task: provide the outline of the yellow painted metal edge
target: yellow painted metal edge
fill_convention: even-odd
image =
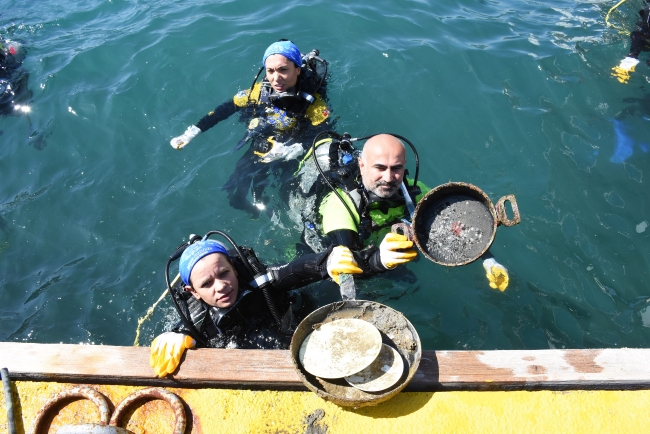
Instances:
[[[188,433],[397,433],[449,432],[498,433],[518,432],[563,433],[634,433],[647,432],[650,419],[650,390],[625,391],[511,391],[471,391],[403,393],[378,406],[355,409],[340,407],[325,401],[310,392],[259,391],[218,389],[182,389],[166,388],[178,395],[190,407]],[[29,382],[19,381],[11,384],[19,420],[18,433],[27,432],[36,414],[47,400],[56,393],[77,385],[49,382]],[[172,433],[173,415],[165,402],[153,401],[143,405],[128,416],[127,428],[137,433]],[[51,424],[51,433],[63,424],[95,422],[98,414],[89,401],[76,401],[65,406]],[[95,385],[93,387],[108,398],[114,407],[130,394],[142,388],[133,386]],[[4,405],[0,411],[0,432],[8,432]]]

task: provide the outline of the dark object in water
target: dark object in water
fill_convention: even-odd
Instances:
[[[29,74],[21,67],[25,56],[24,47],[15,41],[0,40],[0,115],[12,114],[17,106],[27,102],[31,97],[31,91],[28,90],[28,78]]]

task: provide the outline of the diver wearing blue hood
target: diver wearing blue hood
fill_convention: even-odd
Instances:
[[[152,342],[150,364],[156,375],[161,377],[174,372],[185,349],[195,347],[224,347],[270,349],[288,348],[291,336],[293,312],[301,307],[291,305],[287,292],[330,277],[338,283],[340,274],[362,274],[367,272],[367,265],[362,260],[358,261],[349,249],[341,246],[316,254],[304,255],[287,264],[267,267],[262,264],[251,249],[233,245],[235,249],[229,250],[221,243],[207,238],[211,233],[221,233],[214,230],[202,238],[194,235],[189,243],[180,247],[167,264],[168,289],[181,320],[171,331],[161,334]],[[177,258],[180,251],[179,272],[182,283],[169,284],[169,263]]]
[[[195,125],[191,126],[181,135],[170,140],[171,147],[180,150],[196,137],[237,112],[241,112],[240,120],[248,123],[247,135],[236,145],[235,151],[250,140],[252,146],[237,163],[234,173],[223,187],[228,193],[231,205],[236,208],[250,210],[255,216],[263,206],[260,195],[269,183],[267,179],[269,171],[291,175],[297,166],[297,158],[303,154],[314,136],[325,127],[330,114],[325,98],[325,80],[327,73],[327,63],[320,58],[317,49],[303,56],[295,44],[287,40],[281,40],[270,45],[264,53],[262,65],[250,89],[240,91],[230,100],[218,106]],[[292,166],[275,166],[276,163],[290,161]],[[246,198],[252,185],[252,202]],[[256,81],[264,70],[265,76],[261,82]]]

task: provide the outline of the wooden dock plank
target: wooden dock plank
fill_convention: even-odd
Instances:
[[[178,371],[173,377],[161,379],[155,378],[149,364],[149,348],[90,345],[44,344],[0,342],[0,367],[7,367],[13,380],[52,381],[82,383],[167,386],[174,387],[209,387],[288,390],[306,390],[294,370],[288,351],[270,350],[203,349],[188,351]],[[472,351],[424,351],[418,371],[406,390],[416,391],[457,390],[618,389],[650,389],[650,349],[594,349],[590,350]]]

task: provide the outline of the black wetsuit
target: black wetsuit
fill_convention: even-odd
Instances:
[[[650,11],[648,7],[639,11],[640,20],[636,25],[636,29],[630,34],[631,44],[628,56],[637,59],[639,55],[642,51],[650,51]],[[649,60],[647,64],[650,64]]]
[[[242,348],[287,349],[291,338],[290,332],[295,325],[296,318],[308,314],[315,306],[296,306],[295,299],[301,296],[292,297],[288,292],[327,278],[326,262],[329,251],[319,254],[305,255],[285,265],[268,267],[267,274],[271,280],[270,294],[277,310],[282,317],[282,324],[277,324],[266,301],[261,289],[253,287],[248,283],[254,281],[251,273],[238,256],[231,257],[231,261],[238,274],[239,290],[238,297],[234,305],[226,309],[212,307],[197,299],[182,288],[182,283],[173,289],[182,311],[178,313],[191,318],[191,326],[182,321],[175,326],[173,331],[192,336],[197,340],[197,347],[229,347]]]
[[[28,73],[21,68],[22,60],[13,55],[8,48],[5,49],[6,41],[0,41],[0,72],[0,115],[5,115],[13,113],[16,104],[23,103],[31,98],[31,93],[28,89],[27,85],[28,79]]]

